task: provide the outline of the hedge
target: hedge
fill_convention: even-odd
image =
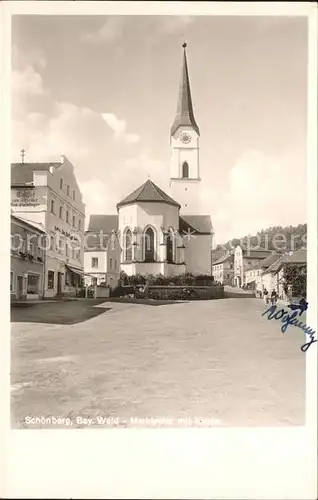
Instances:
[[[149,286],[148,297],[149,298],[157,300],[204,300],[222,298],[224,297],[224,290],[222,286],[215,285],[211,286],[160,286],[152,285],[154,286]]]
[[[139,290],[138,287],[128,286],[119,286],[111,291],[111,297],[121,297],[129,295],[133,295],[137,298],[145,298],[157,300],[203,300],[220,298],[224,298],[224,286],[215,284],[211,286],[200,286],[156,285],[151,285],[146,287],[145,291]]]
[[[121,271],[120,278],[121,283],[123,286],[132,285],[134,286],[139,285],[143,285],[147,283],[149,285],[177,285],[181,286],[186,285],[191,286],[207,286],[212,285],[214,281],[214,277],[210,275],[206,275],[202,274],[194,275],[190,273],[187,273],[169,277],[164,276],[160,274],[156,275],[148,274],[144,275],[140,274],[129,276],[125,273]]]

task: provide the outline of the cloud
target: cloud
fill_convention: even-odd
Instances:
[[[125,19],[121,16],[110,16],[107,20],[100,28],[95,31],[92,31],[84,33],[82,40],[91,44],[99,44],[103,43],[112,42],[122,37],[123,32],[125,25]]]
[[[164,35],[168,35],[183,31],[189,26],[194,23],[196,17],[190,16],[176,16],[170,15],[172,16],[166,16],[162,17],[159,21],[158,28],[158,34]]]
[[[116,202],[119,200],[115,200],[111,197],[105,195],[107,191],[105,184],[99,179],[94,178],[87,181],[79,182],[80,188],[82,192],[83,196],[83,200],[86,205],[86,228],[89,222],[89,216],[92,214],[112,214],[116,213]]]
[[[175,33],[182,33],[195,21],[195,17],[186,15],[182,16],[166,15],[164,16],[138,16],[135,20],[134,16],[110,16],[102,26],[96,30],[87,32],[82,35],[82,41],[90,44],[97,45],[105,43],[112,43],[117,42],[123,38],[123,34],[133,27],[133,28],[137,33],[145,38],[150,34],[152,38],[156,36],[168,36]]]
[[[19,93],[20,96],[31,95],[35,96],[44,94],[43,83],[42,77],[32,66],[28,66],[27,68],[22,71],[13,71],[11,81],[12,85],[12,89],[15,94]]]
[[[108,182],[95,178],[80,183],[81,188],[85,202],[87,206],[86,213],[87,218],[86,223],[87,225],[91,214],[105,213],[112,214],[117,213],[116,205],[122,199],[146,181],[149,177],[160,186],[164,189],[168,189],[168,164],[159,160],[153,159],[147,151],[143,151],[137,155],[129,158],[112,171],[108,179]]]
[[[128,144],[137,144],[140,140],[140,136],[135,133],[126,133],[127,126],[127,122],[124,120],[120,120],[115,114],[111,113],[102,113],[102,118],[113,131],[114,135],[117,140],[122,140]]]
[[[37,49],[33,48],[33,49],[27,51],[23,51],[19,49],[16,45],[12,45],[12,67],[21,71],[31,66],[39,70],[44,69],[47,65],[46,57],[44,53],[41,49]]]
[[[290,154],[273,157],[262,152],[249,150],[243,153],[237,160],[229,172],[229,190],[214,205],[212,209],[213,218],[217,241],[221,243],[235,237],[242,237],[248,234],[255,234],[260,230],[275,225],[282,225],[297,224],[306,220],[306,181],[303,172],[305,167],[301,165],[299,156]]]

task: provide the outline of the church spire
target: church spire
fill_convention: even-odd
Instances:
[[[183,64],[182,69],[181,80],[179,89],[179,93],[176,117],[173,124],[171,128],[171,135],[173,135],[180,126],[192,126],[200,136],[199,128],[195,120],[193,110],[191,95],[189,78],[188,71],[186,51],[187,43],[182,44],[184,50],[183,57]]]

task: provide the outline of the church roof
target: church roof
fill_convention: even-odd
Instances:
[[[121,206],[139,202],[157,202],[170,204],[180,208],[180,205],[163,191],[155,184],[151,180],[147,180],[145,183],[135,190],[130,194],[123,200],[117,204],[117,208],[121,207]]]
[[[290,264],[306,264],[307,260],[307,253],[306,249],[300,249],[290,254],[284,254],[280,257],[267,268],[263,273],[263,274],[272,273],[270,272],[275,273],[279,272],[282,267],[287,266]]]
[[[213,234],[213,230],[210,215],[181,215],[179,218],[179,229],[180,233],[187,233],[196,234]]]
[[[187,61],[186,50],[186,44],[183,44],[184,51],[183,56],[183,63],[181,76],[181,80],[179,88],[179,92],[177,109],[177,113],[173,124],[171,128],[171,135],[175,135],[174,134],[180,126],[192,126],[200,136],[199,128],[195,120],[194,115],[191,94],[189,78]]]
[[[113,231],[118,232],[118,215],[110,215],[94,214],[90,216],[89,224],[86,233],[89,237],[90,241],[94,241],[98,237],[93,235],[99,235],[100,231],[107,235],[111,234]],[[181,234],[189,233],[190,234],[212,234],[212,226],[210,216],[204,215],[184,215],[179,217],[179,230]]]
[[[85,242],[84,249],[86,252],[91,251],[99,251],[104,250],[104,251],[108,249],[109,242],[111,241],[111,235],[109,234],[102,234],[90,232],[85,231]]]
[[[213,261],[213,266],[216,265],[223,263],[228,260],[234,261],[234,255],[232,254],[227,253],[219,257],[214,263]]]
[[[109,234],[113,231],[118,231],[118,215],[91,214],[89,221],[89,224],[87,230],[88,233],[99,233],[99,231],[103,231],[104,234]]]
[[[37,222],[26,219],[25,218],[20,216],[20,215],[15,214],[11,214],[11,221],[14,222],[14,220],[17,220],[18,222],[22,222],[28,226],[33,229],[36,229],[42,233],[45,233],[45,230],[42,224]]]
[[[57,168],[63,165],[61,162],[46,162],[42,163],[11,163],[11,186],[19,186],[27,184],[33,184],[33,171],[48,171],[51,166]]]
[[[249,249],[243,249],[243,258],[246,259],[260,259],[258,260],[264,259],[271,255],[273,251],[269,250],[265,249],[266,248],[251,249],[247,248]]]

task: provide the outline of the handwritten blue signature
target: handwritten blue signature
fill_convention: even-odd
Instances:
[[[304,300],[297,304],[293,304],[288,306],[293,312],[291,313],[282,309],[278,309],[276,305],[272,305],[260,316],[264,316],[267,314],[267,319],[270,320],[274,319],[279,320],[284,324],[281,327],[281,332],[285,333],[289,325],[295,326],[303,330],[305,334],[309,336],[310,340],[301,346],[301,351],[306,352],[310,346],[318,340],[314,338],[315,333],[316,333],[313,329],[297,319],[308,308],[308,303]]]

